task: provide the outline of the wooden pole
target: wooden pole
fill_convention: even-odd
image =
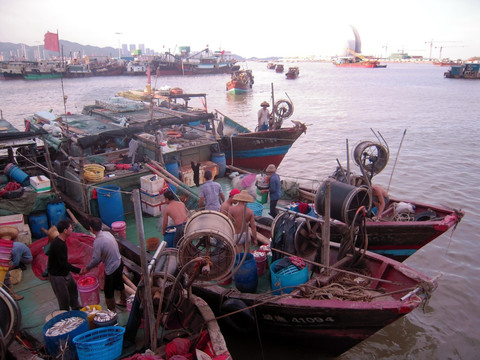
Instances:
[[[133,189],[132,193],[135,217],[138,237],[138,241],[140,248],[140,256],[142,272],[142,276],[144,281],[144,294],[143,298],[146,304],[144,308],[144,315],[145,329],[146,329],[151,340],[146,339],[150,344],[151,350],[155,352],[157,346],[157,342],[155,336],[155,331],[153,303],[151,291],[151,286],[147,267],[145,234],[144,231],[141,206],[140,193],[139,189]]]

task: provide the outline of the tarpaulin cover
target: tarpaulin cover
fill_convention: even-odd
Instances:
[[[93,236],[81,233],[73,233],[67,238],[68,262],[73,265],[79,267],[84,267],[91,261],[93,252],[93,243],[95,238]],[[48,238],[46,237],[34,242],[30,247],[33,257],[32,270],[37,277],[42,280],[46,280],[48,279],[41,276],[47,268],[48,258],[43,249],[48,242]],[[94,268],[87,273],[86,276],[94,276],[98,279],[100,289],[103,289],[104,285],[104,266],[102,262],[100,265]],[[73,274],[76,281],[81,277],[77,274]]]

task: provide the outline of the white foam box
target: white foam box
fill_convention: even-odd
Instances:
[[[165,197],[157,192],[158,193],[151,193],[147,191],[143,190],[140,190],[140,194],[141,200],[153,205],[157,205],[165,201]]]
[[[46,176],[42,175],[38,176],[30,177],[30,184],[33,189],[38,193],[45,192],[47,192],[51,190],[51,186],[50,181]]]
[[[143,190],[149,193],[158,193],[163,189],[164,183],[164,179],[155,174],[151,174],[151,175],[142,176],[140,179],[141,190]]]
[[[23,224],[22,228],[20,229],[19,230],[19,234],[16,240],[16,241],[26,244],[24,245],[29,245],[32,243],[32,239],[31,232],[30,228],[28,224]]]
[[[141,202],[142,212],[150,215],[155,217],[160,215],[162,212],[161,206],[157,204],[153,204],[146,202],[142,200]]]
[[[14,215],[1,216],[0,219],[0,226],[11,226],[16,227],[20,232],[23,228],[24,222],[24,218],[23,214],[12,214]]]

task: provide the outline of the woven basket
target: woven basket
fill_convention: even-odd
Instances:
[[[87,181],[93,182],[97,182],[102,180],[104,176],[105,167],[102,166],[97,164],[88,164],[84,166],[84,176]]]

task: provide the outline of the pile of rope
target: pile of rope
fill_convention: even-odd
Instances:
[[[300,291],[295,297],[302,298],[308,298],[314,300],[330,300],[353,301],[360,301],[369,302],[373,300],[371,288],[369,289],[370,280],[362,277],[351,274],[339,274],[334,281],[322,287],[319,283],[315,284],[305,284],[298,287]],[[365,271],[360,272],[358,270],[359,274],[368,275]]]

